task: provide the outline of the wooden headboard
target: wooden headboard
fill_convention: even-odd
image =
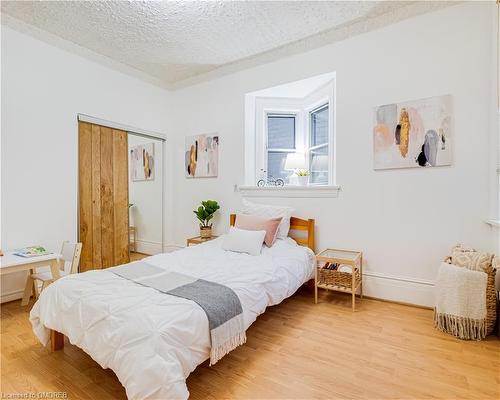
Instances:
[[[314,236],[315,220],[313,219],[303,219],[296,217],[292,216],[290,220],[290,229],[289,236],[293,239],[300,245],[306,246],[310,248],[315,253],[315,234]],[[230,214],[230,225],[234,226],[236,218],[236,214]],[[305,237],[302,237],[294,235],[294,231],[305,231],[306,233]]]

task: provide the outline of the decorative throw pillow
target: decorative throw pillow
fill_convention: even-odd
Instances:
[[[281,217],[282,219],[277,232],[277,237],[282,239],[287,238],[290,227],[290,219],[293,212],[293,208],[284,206],[278,206],[268,205],[253,203],[243,198],[243,207],[241,211],[243,214],[252,215],[264,218],[274,218]]]
[[[493,255],[486,253],[481,253],[472,248],[465,247],[460,244],[452,247],[451,258],[451,263],[457,266],[466,268],[470,270],[477,271],[483,271],[491,265],[493,257]]]
[[[273,244],[277,235],[278,229],[282,219],[281,217],[267,219],[251,215],[238,214],[236,217],[235,226],[237,228],[246,230],[257,231],[265,230],[266,234],[264,240],[265,244],[270,248]]]
[[[247,253],[255,256],[260,255],[266,231],[265,230],[259,231],[242,230],[231,226],[228,234],[224,236],[224,240],[222,244],[222,249],[242,253]]]

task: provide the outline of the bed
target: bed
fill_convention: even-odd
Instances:
[[[209,358],[211,343],[207,315],[197,304],[190,300],[164,294],[150,287],[144,287],[106,270],[96,270],[61,278],[45,289],[31,311],[30,318],[35,334],[43,345],[51,345],[52,350],[62,349],[66,335],[70,342],[82,349],[104,368],[111,368],[125,388],[129,399],[161,398],[184,399],[190,397],[185,380],[195,368]],[[261,255],[255,256],[221,250],[223,236],[208,242],[170,253],[160,254],[143,259],[148,264],[172,271],[188,273],[193,276],[220,283],[232,289],[237,295],[241,303],[245,330],[270,306],[278,304],[291,295],[314,275],[314,221],[291,217],[289,237],[277,240],[271,248],[263,247]],[[235,215],[231,215],[230,222],[234,226]]]

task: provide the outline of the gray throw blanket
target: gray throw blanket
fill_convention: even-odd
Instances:
[[[208,317],[211,340],[210,365],[214,364],[233,349],[246,342],[242,310],[240,300],[233,290],[224,285],[174,272],[168,272],[163,269],[144,262],[135,262],[118,267],[107,269],[112,273],[141,285],[155,289],[166,294],[191,300],[198,304],[205,312]]]

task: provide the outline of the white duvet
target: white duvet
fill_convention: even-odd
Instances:
[[[186,399],[189,395],[185,381],[189,374],[201,363],[210,357],[210,337],[207,318],[204,311],[192,301],[161,293],[151,288],[141,286],[105,270],[99,270],[68,276],[60,279],[45,289],[31,311],[30,318],[35,334],[45,346],[49,340],[49,330],[53,329],[66,335],[71,343],[81,348],[104,368],[111,368],[125,388],[129,399]],[[272,248],[263,247],[261,256],[254,256],[221,250],[222,237],[204,244],[146,258],[145,261],[156,266],[223,284],[233,289],[241,301],[246,330],[268,306],[277,304],[294,293],[299,287],[313,276],[313,253],[307,248],[298,245],[291,239],[277,240]]]

